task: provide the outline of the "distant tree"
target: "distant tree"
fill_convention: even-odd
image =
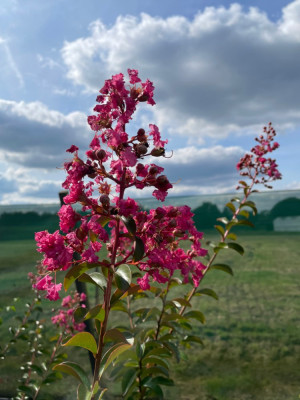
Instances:
[[[279,202],[272,208],[270,213],[273,219],[280,217],[296,216],[300,216],[300,199],[292,197],[283,200]]]
[[[220,211],[219,210],[216,205],[209,202],[205,202],[199,207],[192,211],[195,213],[193,220],[194,219],[196,226],[199,230],[212,228],[216,223],[216,219],[221,217],[222,216]]]

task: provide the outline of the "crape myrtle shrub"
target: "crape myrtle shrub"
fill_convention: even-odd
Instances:
[[[203,233],[196,229],[190,207],[161,206],[148,212],[141,209],[135,200],[126,196],[126,190],[133,187],[139,190],[150,188],[154,197],[163,202],[173,185],[164,173],[164,169],[152,160],[165,156],[166,140],[162,140],[158,127],[153,124],[140,128],[132,137],[128,133],[127,126],[140,102],[147,102],[151,107],[155,104],[153,97],[154,85],[148,80],[142,82],[136,70],[128,70],[129,84],[125,83],[123,74],[118,74],[107,80],[96,99],[95,114],[88,117],[88,122],[94,134],[84,158],[79,157],[78,147],[73,143],[67,151],[73,158],[63,164],[67,175],[62,187],[69,191],[58,214],[60,230],[54,232],[42,231],[35,234],[39,253],[44,254],[36,277],[32,277],[34,290],[42,291],[49,300],[59,300],[62,287],[67,291],[74,282],[96,285],[102,291],[98,302],[91,308],[85,296],[80,299],[80,306],[71,312],[74,325],[93,321],[94,328],[74,334],[64,342],[63,346],[77,346],[87,349],[93,356],[93,377],[88,377],[82,367],[72,362],[64,362],[55,366],[53,370],[71,374],[79,380],[78,399],[101,399],[105,394],[105,375],[114,381],[121,380],[120,390],[124,399],[159,399],[165,397],[161,386],[174,384],[169,375],[169,358],[179,358],[178,346],[202,341],[193,330],[195,321],[204,322],[204,315],[198,310],[193,310],[191,301],[194,296],[208,295],[217,298],[216,292],[207,288],[198,288],[208,270],[217,269],[232,273],[230,266],[214,263],[218,253],[226,249],[232,249],[243,255],[244,250],[236,241],[236,234],[230,231],[237,226],[252,225],[248,218],[250,211],[256,213],[256,206],[249,198],[255,185],[262,184],[269,188],[269,182],[281,178],[275,161],[267,156],[279,146],[274,140],[276,134],[271,124],[264,128],[263,134],[256,139],[257,144],[236,164],[242,178],[238,187],[243,193],[242,199],[234,198],[225,205],[230,211],[230,217],[220,217],[215,227],[220,235],[220,242],[210,243],[211,251],[202,247]],[[53,319],[58,324],[63,323],[67,313],[63,310]],[[173,288],[182,284],[182,297],[172,297]],[[75,203],[81,203],[84,214],[80,214],[71,206]],[[123,321],[110,318],[116,312],[125,314]],[[64,282],[59,282],[57,273],[62,271],[65,275]],[[100,251],[105,246],[107,256],[99,258]],[[159,307],[149,300],[155,297],[160,300]],[[145,307],[141,307],[140,302],[145,299]],[[110,234],[105,230],[105,226],[110,227]],[[62,302],[69,303],[69,297]]]

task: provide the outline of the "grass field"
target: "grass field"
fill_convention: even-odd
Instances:
[[[181,364],[174,363],[173,376],[178,385],[177,389],[167,388],[166,399],[196,400],[296,400],[300,392],[300,334],[299,330],[300,300],[299,265],[300,253],[300,234],[267,233],[269,234],[248,234],[242,234],[240,242],[245,248],[246,254],[242,257],[235,253],[223,252],[218,261],[226,262],[233,266],[235,276],[231,277],[220,271],[211,271],[200,285],[216,290],[219,296],[219,302],[207,297],[195,298],[195,306],[206,315],[206,325],[196,326],[205,344],[204,349],[196,345],[184,351]],[[9,304],[15,296],[21,297],[25,302],[30,299],[29,284],[26,278],[27,273],[32,270],[40,255],[35,252],[34,241],[0,241],[0,269],[1,273],[0,288],[1,294],[0,307]],[[0,395],[13,389],[16,376],[11,376],[15,366],[2,364],[0,368]],[[6,341],[9,322],[4,314],[4,322],[1,327],[0,342]],[[58,393],[61,389],[58,385],[54,391]],[[58,398],[58,394],[53,394],[53,399]],[[74,398],[74,392],[67,397]]]

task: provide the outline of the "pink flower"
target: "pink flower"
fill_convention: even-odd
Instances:
[[[122,152],[120,157],[123,162],[123,165],[130,167],[134,167],[137,162],[137,158],[135,154],[132,150],[131,147],[126,147],[124,151]]]
[[[128,73],[130,77],[130,83],[133,84],[140,82],[141,82],[141,80],[138,76],[138,71],[134,69],[128,69]]]
[[[149,124],[150,130],[150,135],[154,136],[153,137],[153,142],[155,147],[158,148],[164,147],[164,145],[168,143],[168,140],[163,141],[161,140],[161,136],[157,126],[153,124]]]
[[[80,215],[77,214],[70,205],[63,205],[58,213],[60,220],[60,228],[63,232],[67,233],[68,232],[75,226],[76,222],[80,220]]]
[[[149,279],[149,275],[150,274],[146,273],[145,274],[142,278],[138,278],[137,281],[137,282],[140,286],[142,290],[149,290],[150,288]]]
[[[120,210],[119,214],[127,217],[130,215],[135,215],[138,209],[139,209],[139,205],[132,199],[128,197],[127,200],[121,199],[118,203]]]

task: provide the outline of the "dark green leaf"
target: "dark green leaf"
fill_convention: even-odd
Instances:
[[[197,295],[206,295],[212,297],[217,300],[218,300],[218,297],[214,290],[207,288],[202,288],[204,289],[196,290],[198,291],[194,294]]]
[[[125,225],[129,233],[132,233],[130,234],[135,235],[136,231],[136,224],[134,220],[131,216],[128,217],[122,216],[121,219]]]
[[[119,343],[124,342],[122,343],[126,343],[126,339],[122,332],[115,328],[114,328],[107,331],[106,332],[104,336],[104,342],[113,341]]]
[[[133,257],[133,261],[135,261],[135,262],[140,260],[143,258],[145,250],[143,241],[142,240],[142,239],[137,236],[135,236],[134,252]]]
[[[142,360],[142,364],[145,365],[159,365],[169,370],[169,366],[168,362],[164,359],[158,356],[147,356]]]
[[[197,336],[189,335],[184,337],[183,342],[194,342],[199,343],[204,346],[204,345],[203,341]]]
[[[154,378],[153,378],[152,382],[159,385],[172,386],[174,386],[174,381],[171,379],[159,376]]]
[[[115,281],[118,288],[119,289],[123,292],[124,292],[130,288],[131,280],[132,278],[131,271],[130,267],[126,264],[123,264],[119,266],[115,274]]]
[[[53,367],[53,370],[64,372],[75,377],[77,379],[84,384],[87,389],[90,389],[90,383],[88,378],[84,370],[77,364],[73,362],[68,362],[68,361],[57,365]]]
[[[137,372],[135,369],[131,368],[124,373],[122,381],[122,388],[123,396],[126,396],[128,392],[131,388],[132,386],[135,382],[137,376]]]
[[[229,248],[234,250],[238,252],[238,253],[242,255],[244,254],[244,250],[242,246],[236,243],[230,242],[231,243],[227,243]]]
[[[78,307],[74,312],[73,316],[76,323],[79,323],[83,321],[85,316],[87,312],[86,308]]]
[[[94,284],[98,286],[102,289],[103,289],[106,287],[107,283],[107,281],[104,275],[100,272],[92,272],[88,273],[84,273],[77,279],[81,282],[85,282]]]
[[[256,215],[257,214],[257,210],[256,205],[253,201],[246,201],[245,203],[241,204],[240,208],[241,206],[241,208],[244,207],[248,207],[252,209],[253,213],[253,215]]]
[[[233,275],[233,273],[232,269],[229,265],[225,264],[215,264],[213,265],[209,268],[210,270],[215,269],[223,271],[231,275]]]
[[[193,310],[184,314],[185,317],[188,318],[196,319],[202,323],[204,324],[205,322],[205,317],[203,313],[197,310]]]
[[[243,220],[239,220],[238,225],[244,225],[252,227],[254,227],[254,224],[248,220],[244,219]]]

